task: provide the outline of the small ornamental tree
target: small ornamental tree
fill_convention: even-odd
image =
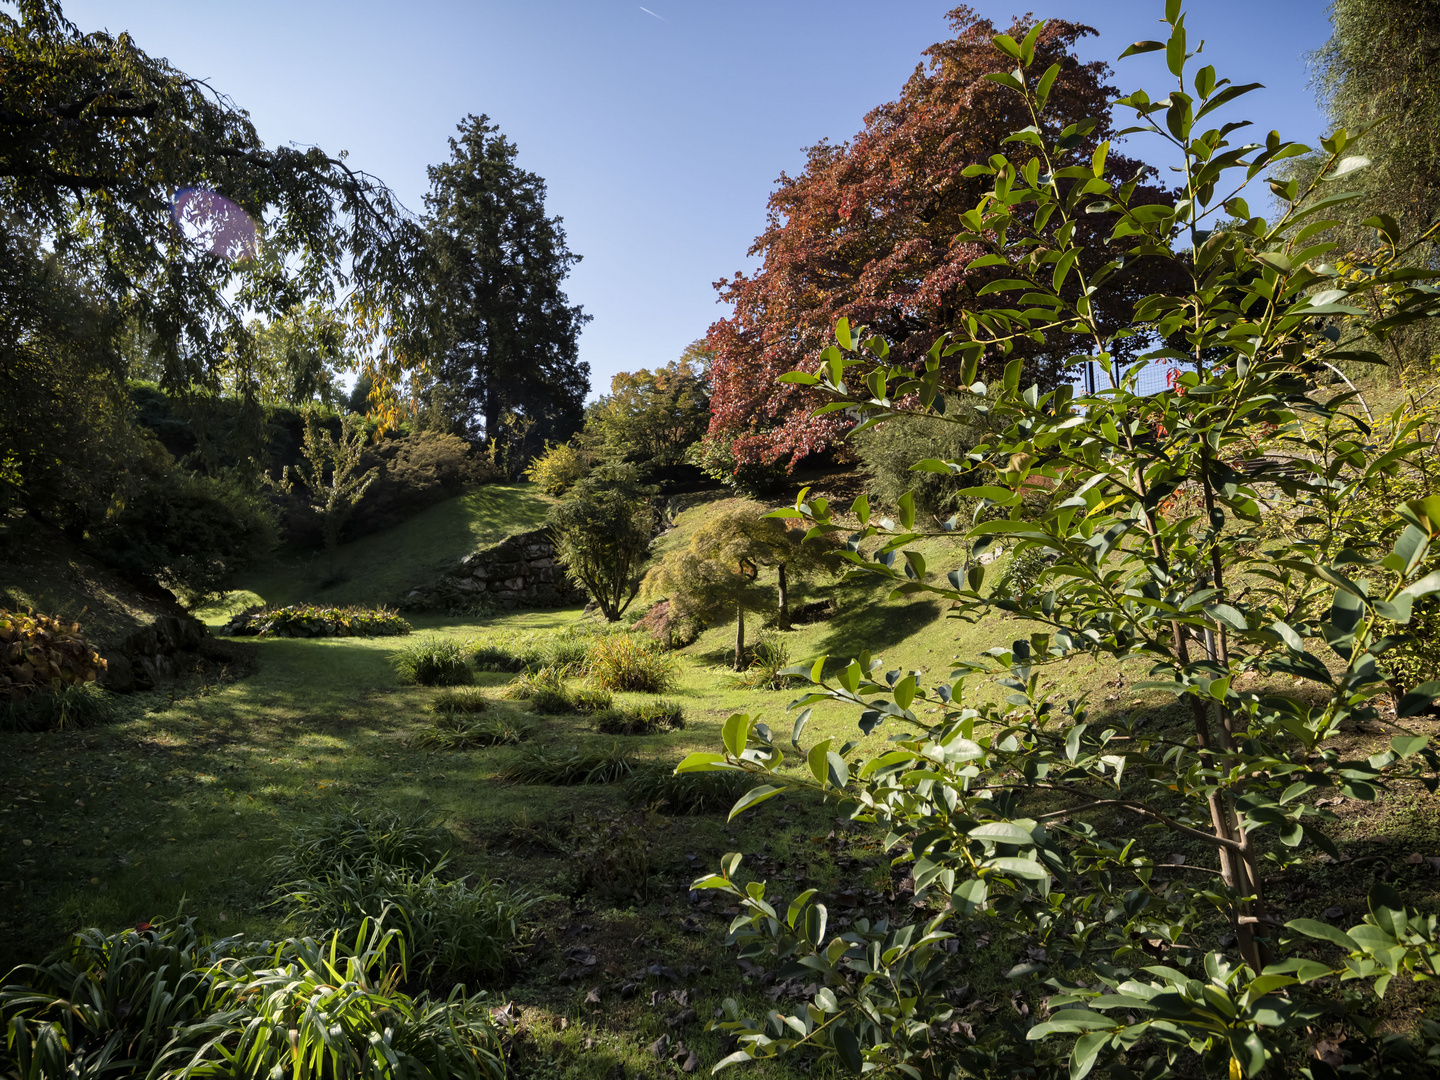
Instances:
[[[341,532],[351,513],[381,472],[378,466],[358,474],[366,442],[366,431],[358,416],[350,415],[345,417],[338,437],[330,432],[311,411],[307,413],[301,460],[294,468],[294,475],[308,492],[311,508],[320,516],[326,551],[332,553],[338,548]],[[282,471],[281,487],[287,490],[293,485],[290,466]]]
[[[633,466],[603,466],[576,482],[567,498],[553,506],[547,520],[557,539],[557,553],[571,579],[586,590],[609,622],[618,621],[640,589],[640,569],[648,553],[658,520],[653,504],[654,488],[637,484]]]
[[[1323,235],[1350,201],[1344,178],[1366,162],[1346,153],[1346,131],[1328,137],[1314,191],[1275,181],[1282,208],[1273,223],[1251,212],[1244,187],[1304,148],[1279,139],[1234,144],[1238,123],[1212,127],[1216,110],[1249,91],[1193,64],[1179,0],[1166,0],[1167,38],[1126,52],[1161,51],[1178,85],[1158,101],[1138,90],[1117,102],[1184,161],[1175,205],[1135,205],[1135,186],[1107,178],[1105,142],[1082,155],[1043,121],[1058,69],[1036,64],[1036,35],[994,41],[1011,70],[990,75],[1031,117],[1006,152],[970,169],[992,187],[964,217],[958,242],[982,246],[1008,300],[972,315],[915,370],[878,335],[860,339],[843,319],[817,370],[784,376],[875,422],[949,416],[957,395],[989,413],[1002,433],[960,462],[920,460],[917,471],[982,471],[989,480],[962,493],[1004,512],[969,529],[973,555],[1002,537],[1055,560],[1033,598],[995,595],[976,560],[935,576],[917,549],[914,512],[879,523],[857,502],[859,529],[843,552],[854,574],[894,581],[896,593],[941,597],[966,619],[999,609],[1027,619],[1035,632],[959,664],[946,680],[885,666],[865,651],[846,665],[791,670],[812,679],[790,738],[808,766],[797,778],[769,727],[737,714],[724,724],[722,751],[689,756],[679,771],[744,770],[767,778],[737,803],[732,815],[797,785],[839,797],[853,819],[873,825],[912,875],[926,916],[910,926],[859,918],[837,933],[815,888],[784,902],[766,882],[740,883],[738,853],[694,887],[722,890],[741,908],[731,930],[745,955],[816,984],[806,1003],[752,1019],[731,1002],[717,1024],[740,1040],[725,1064],[813,1048],[835,1057],[846,1073],[917,1077],[1330,1075],[1307,1040],[1349,1018],[1343,1064],[1366,1075],[1433,1075],[1440,1027],[1421,1022],[1426,1048],[1374,1034],[1363,1015],[1394,980],[1440,977],[1440,925],[1377,880],[1365,918],[1351,928],[1276,914],[1275,876],[1337,852],[1326,795],[1371,802],[1387,792],[1436,791],[1440,758],[1412,721],[1440,695],[1440,683],[1402,684],[1386,660],[1407,633],[1416,602],[1440,591],[1432,546],[1440,533],[1440,497],[1429,495],[1420,417],[1404,410],[1370,424],[1352,394],[1320,388],[1307,372],[1338,360],[1379,362],[1357,344],[1440,314],[1439,271],[1415,268],[1385,220],[1368,262],[1344,274],[1329,263]],[[1108,243],[1167,261],[1185,286],[1141,301],[1133,326],[1107,331],[1089,301],[1117,264],[1085,265],[1074,222],[1096,213],[1113,215]],[[1044,692],[1047,666],[1078,655],[1149,672],[1134,688],[1174,695],[1185,719],[1112,713]],[[958,1015],[948,995],[966,941],[983,932],[1017,961],[1009,973],[1028,1008],[1012,1016]],[[1070,342],[1075,365],[1094,360],[1105,376],[1095,393],[1023,385],[1018,358],[991,384],[977,380],[981,360],[1037,338]],[[831,739],[800,747],[810,705],[825,700],[856,707],[862,732],[892,732],[873,752]],[[1116,341],[1141,339],[1178,369],[1173,389],[1141,396],[1135,367],[1114,361]],[[1400,472],[1425,490],[1361,531],[1345,525],[1348,510]],[[790,515],[823,536],[841,529],[830,504],[803,491]],[[1344,724],[1381,729],[1373,754],[1351,759],[1333,739]],[[1203,853],[1181,865],[1164,857],[1179,842]],[[975,686],[992,678],[1008,696],[998,703]]]

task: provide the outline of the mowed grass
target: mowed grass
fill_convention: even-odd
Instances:
[[[342,545],[334,555],[312,554],[283,556],[270,565],[238,578],[234,590],[254,596],[246,601],[277,606],[318,600],[335,605],[393,603],[407,590],[427,583],[468,553],[512,535],[542,526],[552,500],[531,483],[486,485],[432,506],[402,524]],[[220,614],[220,607],[202,612],[206,617]]]

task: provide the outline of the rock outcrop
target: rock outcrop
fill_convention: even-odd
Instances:
[[[506,610],[522,607],[559,606],[583,602],[586,595],[569,581],[557,558],[554,538],[547,528],[509,536],[499,543],[465,556],[456,567],[430,585],[409,591],[399,603],[403,611],[471,611],[488,606]]]

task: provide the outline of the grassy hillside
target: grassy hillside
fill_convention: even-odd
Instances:
[[[322,553],[290,554],[277,558],[273,564],[239,577],[227,604],[200,613],[208,619],[220,618],[224,609],[264,602],[275,606],[316,600],[329,604],[366,604],[393,603],[408,589],[424,583],[468,553],[514,534],[541,526],[552,500],[531,483],[487,485],[432,506],[400,525],[364,537],[340,547],[332,557]]]

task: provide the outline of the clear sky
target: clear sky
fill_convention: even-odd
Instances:
[[[927,46],[948,36],[947,0],[625,0],[416,0],[407,4],[328,0],[67,0],[64,11],[83,30],[129,31],[140,47],[211,83],[250,112],[263,139],[350,150],[350,163],[380,176],[412,210],[421,210],[428,165],[448,157],[447,139],[465,113],[487,113],[518,146],[520,164],[548,180],[548,212],[562,216],[571,248],[583,256],[566,289],[593,317],[581,340],[581,357],[593,366],[592,391],[605,392],[614,373],[668,362],[727,310],[717,305],[712,282],[754,264],[745,254],[764,224],[766,199],[780,173],[800,169],[805,145],[853,136],[869,108],[895,98]],[[1323,0],[1190,0],[1186,25],[1223,78],[1267,84],[1239,110],[1264,130],[1311,143],[1321,132],[1305,57],[1330,35]],[[1084,44],[1084,58],[1114,59],[1133,40],[1160,36],[1163,0],[1023,0],[1013,3],[978,0],[972,6],[1004,27],[1019,12],[1084,21],[1100,32]],[[1117,87],[1168,92],[1171,78],[1155,55],[1115,63]],[[1155,161],[1143,140],[1132,140],[1127,152]]]

